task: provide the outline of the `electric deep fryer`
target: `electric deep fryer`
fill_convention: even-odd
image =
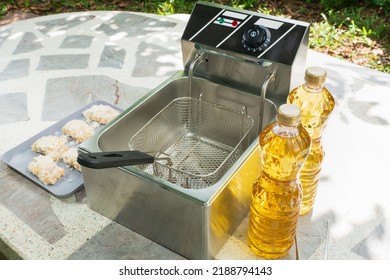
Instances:
[[[149,139],[163,136],[170,138],[154,151],[153,163],[133,165],[119,164],[115,167],[99,168],[83,165],[82,170],[89,207],[107,217],[152,240],[190,259],[213,259],[249,211],[252,184],[259,173],[258,136],[263,126],[273,120],[276,114],[276,107],[285,102],[289,91],[299,84],[305,69],[309,27],[306,23],[198,1],[193,10],[181,40],[184,70],[178,72],[128,108],[102,130],[78,147],[80,156],[96,153],[108,153],[137,149],[143,152],[152,152],[148,148],[158,143],[152,141],[150,146],[139,145]],[[215,160],[219,159],[214,169],[203,174],[203,166]],[[175,144],[183,139],[190,139],[191,149],[186,143],[179,151]],[[174,121],[171,116],[180,115],[182,120]],[[158,163],[159,156],[165,157],[165,163]],[[243,124],[247,119],[249,125],[242,131]],[[204,144],[207,149],[205,154],[200,152]],[[233,118],[235,122],[225,120],[228,116]],[[220,147],[232,148],[226,152]],[[174,156],[179,155],[177,164]],[[230,138],[237,139],[230,143]],[[191,169],[195,165],[195,172]]]

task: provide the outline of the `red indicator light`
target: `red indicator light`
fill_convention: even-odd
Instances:
[[[239,24],[238,23],[235,19],[232,23],[232,26],[235,27]]]

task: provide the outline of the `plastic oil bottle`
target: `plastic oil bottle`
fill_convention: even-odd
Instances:
[[[296,232],[296,228],[302,196],[302,191],[299,179],[299,173],[302,166],[308,155],[310,146],[310,136],[300,123],[300,111],[297,106],[290,104],[285,104],[279,107],[275,122],[265,127],[259,136],[261,173],[254,184],[252,190],[252,199],[250,211],[250,218],[248,232],[248,245],[256,254],[264,258],[270,259],[274,259],[282,257],[286,255],[293,244]]]
[[[312,141],[311,148],[308,158],[304,164],[300,174],[300,179],[302,184],[303,196],[300,214],[303,215],[308,213],[312,210],[316,196],[321,167],[324,156],[324,152],[321,142],[321,137],[329,116],[333,110],[335,105],[334,99],[330,92],[325,88],[323,84],[326,78],[327,73],[325,69],[321,67],[308,67],[305,73],[305,83],[291,91],[287,98],[287,103],[294,104],[300,108],[301,112],[301,123],[310,135]]]

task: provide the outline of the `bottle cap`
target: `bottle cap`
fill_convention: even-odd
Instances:
[[[299,125],[301,119],[300,110],[296,105],[292,104],[282,104],[278,109],[278,113],[276,117],[276,119],[281,125],[290,126],[295,126]]]
[[[327,71],[323,68],[322,67],[312,66],[313,67],[308,67],[305,72],[305,81],[310,84],[318,85],[322,84],[325,80],[327,75]]]

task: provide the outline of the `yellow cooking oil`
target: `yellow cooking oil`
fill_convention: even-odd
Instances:
[[[327,73],[325,69],[321,67],[308,67],[305,73],[305,83],[299,86],[290,92],[287,98],[287,103],[293,104],[299,107],[301,111],[301,123],[310,135],[312,142],[311,149],[308,157],[302,168],[300,175],[300,179],[302,184],[303,196],[300,214],[303,215],[309,213],[313,208],[319,180],[322,163],[325,156],[321,142],[321,138],[328,119],[335,106],[335,100],[329,91],[325,88],[323,84],[326,78]]]
[[[300,174],[300,182],[301,180],[303,194],[301,207],[300,212],[301,215],[307,214],[313,208],[317,190],[320,174],[322,163],[324,156],[324,152],[320,141],[312,141],[312,143],[308,158],[307,159],[304,164]]]
[[[261,172],[253,185],[248,234],[248,244],[252,251],[263,258],[270,259],[280,258],[286,255],[293,244],[296,233],[296,228],[302,197],[302,191],[299,179],[299,173],[302,166],[308,155],[310,146],[310,137],[306,130],[300,124],[300,111],[298,107],[290,104],[284,104],[278,108],[278,112],[275,122],[267,126],[261,133],[259,137],[260,153],[260,160]]]

